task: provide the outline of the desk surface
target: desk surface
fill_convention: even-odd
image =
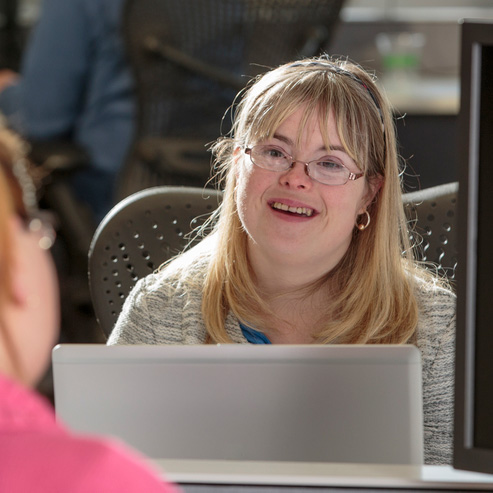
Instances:
[[[154,460],[166,478],[174,482],[186,485],[203,485],[207,490],[207,485],[214,485],[215,490],[220,490],[220,486],[235,485],[243,492],[250,490],[246,487],[251,486],[251,491],[257,491],[264,486],[277,486],[276,491],[289,486],[291,492],[295,486],[299,490],[316,487],[328,490],[342,488],[362,489],[367,488],[380,489],[431,490],[459,490],[464,491],[493,490],[493,475],[482,474],[465,471],[458,471],[449,466],[410,466],[386,465],[285,462],[221,461],[172,460]]]

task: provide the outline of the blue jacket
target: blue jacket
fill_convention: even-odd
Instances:
[[[45,140],[67,138],[85,147],[92,159],[92,170],[77,183],[79,195],[92,204],[98,216],[102,216],[111,204],[111,192],[118,172],[126,156],[133,134],[135,106],[133,80],[125,57],[121,28],[121,19],[124,0],[44,0],[41,9],[41,14],[31,36],[23,58],[20,83],[8,88],[0,94],[0,109],[6,116],[11,126],[30,139]]]

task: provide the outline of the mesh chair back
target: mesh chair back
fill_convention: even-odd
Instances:
[[[458,183],[454,182],[428,188],[423,190],[404,194],[403,199],[406,213],[412,230],[411,237],[412,244],[416,245],[415,252],[418,259],[427,262],[432,262],[438,265],[439,273],[445,274],[451,281],[455,280],[458,253],[457,244],[457,217]]]
[[[210,176],[210,156],[206,149],[209,143],[229,130],[231,122],[222,119],[238,91],[255,75],[284,62],[304,56],[317,54],[329,44],[344,0],[127,0],[124,16],[124,36],[129,59],[137,82],[138,116],[136,139],[120,180],[119,191],[120,199],[142,188],[163,184],[176,185],[204,186]]]
[[[96,231],[89,250],[89,287],[96,317],[105,337],[109,335],[120,312],[125,299],[137,280],[152,272],[161,264],[184,249],[189,242],[190,233],[203,222],[219,204],[221,196],[219,192],[189,187],[170,187],[162,186],[148,189],[135,193],[115,206],[104,219]]]

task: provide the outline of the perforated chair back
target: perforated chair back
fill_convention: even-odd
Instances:
[[[436,263],[440,273],[445,274],[450,281],[454,281],[456,273],[458,252],[457,243],[457,220],[458,182],[454,182],[428,188],[423,190],[404,194],[403,200],[407,217],[414,232],[411,235],[412,244],[416,245],[415,252],[418,260]]]
[[[173,187],[161,186],[140,191],[128,197],[115,206],[103,220],[95,232],[89,251],[89,284],[92,301],[96,317],[104,335],[108,337],[121,310],[125,299],[137,280],[152,272],[164,262],[184,249],[190,239],[188,234],[202,223],[219,205],[221,198],[220,192],[190,187]]]

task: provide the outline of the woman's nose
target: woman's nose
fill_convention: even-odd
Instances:
[[[312,181],[308,173],[308,169],[307,165],[303,162],[299,161],[294,161],[289,169],[284,172],[281,178],[281,183],[284,185],[288,185],[297,188],[306,188],[312,185]]]

